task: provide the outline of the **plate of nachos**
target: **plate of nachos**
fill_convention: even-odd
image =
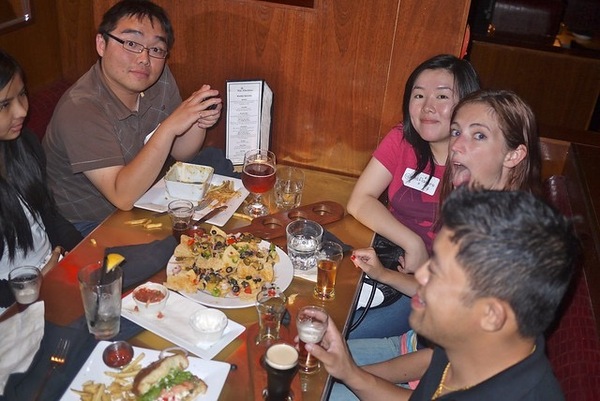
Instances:
[[[255,305],[256,295],[265,283],[273,283],[283,290],[289,286],[293,278],[293,266],[287,254],[278,247],[249,233],[227,234],[218,228],[213,226],[207,234],[191,237],[183,235],[168,264],[166,286],[203,305],[220,308],[243,308]]]

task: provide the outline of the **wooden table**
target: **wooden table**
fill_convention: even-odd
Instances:
[[[149,217],[153,214],[140,208],[128,212],[116,211],[86,238],[53,269],[45,277],[40,298],[46,302],[46,319],[57,324],[67,325],[84,314],[76,278],[78,270],[84,265],[101,260],[107,247],[146,243],[172,235],[168,216],[154,217],[153,222],[163,222],[163,228],[156,230],[147,230],[137,226],[125,225],[127,220]],[[257,328],[257,314],[254,307],[247,308],[223,310],[229,318],[245,326],[247,330],[221,351],[214,359],[235,365],[228,376],[220,397],[221,400],[243,400],[262,399],[261,394],[266,384],[266,375],[258,362],[265,350],[254,344]],[[299,307],[308,304],[323,304],[338,328],[346,330],[360,287],[361,270],[355,268],[346,255],[338,273],[335,301],[317,301],[312,295],[314,283],[295,277],[285,292],[290,299],[289,310],[293,321]],[[356,181],[352,178],[305,169],[306,181],[302,204],[308,204],[326,200],[337,202],[344,206]],[[351,247],[365,247],[370,243],[372,232],[348,214],[341,219],[324,227]],[[323,368],[319,373],[306,377],[297,376],[293,384],[295,400],[322,400],[329,378]],[[148,331],[144,331],[130,341],[135,345],[155,349],[173,346],[170,342]],[[250,223],[246,219],[232,218],[223,229],[233,231]],[[283,329],[283,337],[291,342],[297,333],[293,323],[287,329]],[[166,278],[164,270],[154,276],[151,280],[161,282]],[[285,238],[278,238],[271,241],[285,249]],[[269,200],[272,204],[272,195]],[[277,211],[271,206],[273,212]]]

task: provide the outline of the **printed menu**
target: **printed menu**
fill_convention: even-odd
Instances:
[[[242,165],[245,152],[254,149],[269,149],[270,143],[271,117],[273,101],[273,92],[265,80],[232,80],[227,82],[226,149],[226,157],[231,160],[234,165]]]

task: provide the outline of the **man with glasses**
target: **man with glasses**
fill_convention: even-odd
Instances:
[[[96,49],[99,55],[97,63],[64,94],[57,106],[43,141],[48,160],[48,177],[58,205],[63,214],[85,235],[117,208],[124,210],[131,210],[135,202],[152,186],[170,156],[177,160],[188,161],[197,156],[203,144],[207,129],[215,124],[220,117],[222,106],[218,91],[205,84],[183,102],[174,78],[165,61],[175,40],[170,20],[163,9],[150,1],[122,0],[105,13],[96,36]]]

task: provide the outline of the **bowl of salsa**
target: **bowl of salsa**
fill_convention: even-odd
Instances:
[[[124,341],[116,341],[111,343],[104,349],[102,357],[103,357],[103,362],[108,366],[112,368],[120,368],[130,363],[134,355],[134,349],[128,342]]]
[[[149,282],[139,286],[134,289],[132,296],[136,304],[135,311],[149,315],[155,315],[159,318],[162,318],[162,311],[166,305],[169,295],[169,290],[164,285],[157,283]]]

